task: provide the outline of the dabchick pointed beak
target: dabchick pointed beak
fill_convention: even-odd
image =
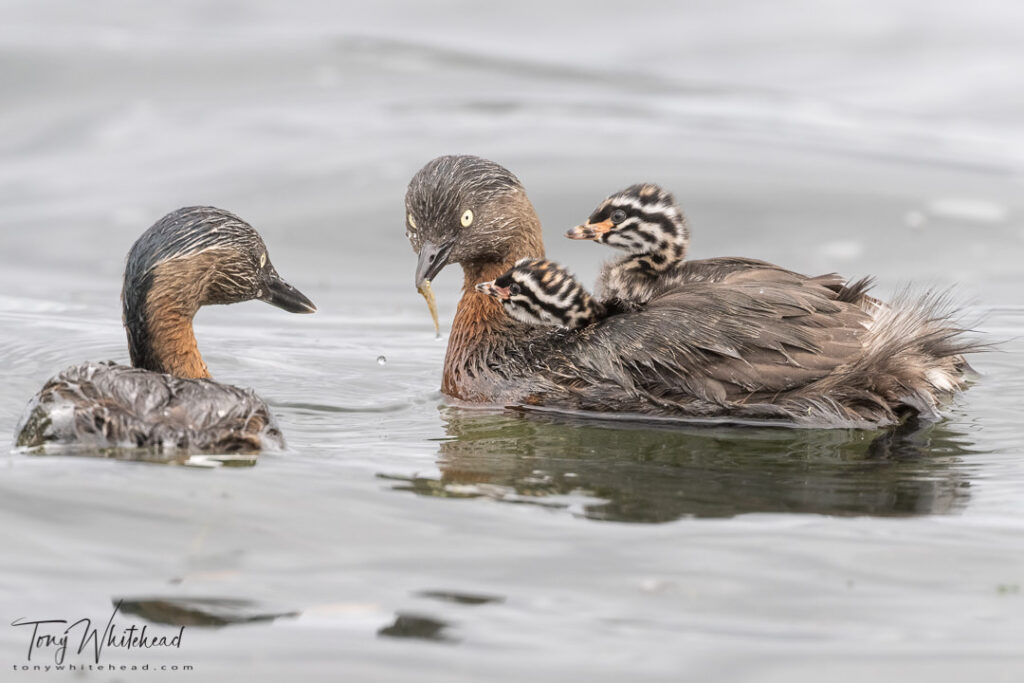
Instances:
[[[448,263],[448,259],[455,243],[451,242],[446,244],[436,245],[426,240],[420,247],[415,275],[415,284],[417,289],[421,289],[425,281],[432,281]]]
[[[283,280],[276,272],[272,272],[267,279],[264,290],[258,299],[292,313],[314,313],[317,309],[313,302],[294,287]]]
[[[596,240],[613,229],[614,225],[610,219],[607,219],[598,223],[588,223],[577,226],[567,231],[566,237],[570,239],[581,240]]]
[[[501,300],[508,300],[510,297],[510,292],[508,287],[501,287],[496,285],[494,280],[475,284],[475,289],[479,292],[494,298]]]

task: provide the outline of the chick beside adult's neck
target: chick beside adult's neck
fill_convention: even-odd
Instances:
[[[492,354],[495,349],[512,344],[522,335],[525,326],[507,316],[497,301],[475,289],[478,283],[496,279],[522,258],[540,258],[545,255],[540,221],[532,204],[522,189],[516,189],[493,200],[488,208],[501,217],[495,226],[497,230],[502,230],[507,238],[498,243],[496,250],[478,257],[458,262],[464,272],[463,293],[455,313],[443,369],[442,393],[464,400],[479,400],[469,385],[481,374],[491,369],[484,366],[483,358]]]
[[[475,285],[477,290],[500,302],[507,315],[529,325],[570,329],[580,329],[597,321],[606,314],[606,307],[593,299],[582,284],[564,266],[546,259],[525,258],[520,260],[509,270],[496,279]]]

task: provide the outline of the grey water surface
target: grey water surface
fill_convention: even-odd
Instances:
[[[196,667],[155,676],[165,680],[610,681],[935,681],[1024,679],[1024,105],[1024,12],[1014,3],[847,2],[399,3],[270,2],[82,3],[37,0],[0,6],[0,627],[0,681],[59,676],[24,672],[30,633],[17,619],[106,619],[122,599],[117,623],[184,635],[179,649],[105,650],[100,663]],[[694,256],[750,255],[808,273],[874,274],[885,298],[905,287],[952,287],[981,338],[999,347],[972,360],[981,377],[937,425],[895,433],[626,424],[445,405],[439,374],[462,275],[451,267],[436,280],[443,335],[435,340],[427,309],[413,289],[414,256],[402,233],[404,185],[423,163],[442,153],[475,153],[497,160],[521,177],[544,223],[548,252],[589,282],[607,251],[560,237],[608,193],[647,179],[673,189],[692,222]],[[201,310],[195,325],[205,359],[217,380],[254,388],[271,403],[291,448],[225,467],[200,457],[183,466],[100,457],[37,456],[11,452],[14,427],[30,397],[59,369],[88,360],[128,360],[118,300],[124,257],[135,238],[167,210],[207,203],[237,212],[261,231],[278,271],[320,306],[316,316],[292,316],[258,302]],[[137,681],[135,674],[93,670],[86,680]],[[53,664],[54,651],[42,649],[29,664]],[[69,651],[67,664],[93,661]]]

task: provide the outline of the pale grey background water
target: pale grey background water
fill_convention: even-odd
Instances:
[[[180,651],[109,655],[113,663],[194,664],[189,680],[602,680],[799,681],[1021,679],[1024,675],[1024,432],[1021,424],[1024,336],[1024,14],[1016,3],[848,2],[481,3],[63,2],[32,1],[0,4],[0,467],[0,680],[67,676],[12,672],[25,658],[28,634],[7,624],[20,617],[106,620],[112,598],[134,598],[160,633],[154,599],[186,609],[186,598],[233,599],[196,609],[208,619],[298,613],[269,622],[187,628]],[[620,429],[441,407],[438,385],[445,340],[434,340],[425,306],[412,289],[414,256],[402,236],[404,184],[428,158],[453,151],[482,154],[508,166],[522,178],[544,221],[549,252],[590,280],[606,251],[559,238],[605,195],[633,181],[654,180],[674,190],[692,219],[695,256],[754,255],[801,271],[876,275],[886,297],[904,283],[955,287],[987,338],[1003,341],[1001,351],[975,359],[983,377],[932,431],[869,447],[873,433]],[[8,455],[11,432],[28,398],[58,369],[84,360],[127,359],[118,302],[123,256],[136,236],[169,209],[198,202],[231,209],[261,229],[278,270],[320,305],[317,316],[295,317],[259,303],[201,311],[196,322],[201,349],[218,380],[253,387],[273,404],[292,449],[247,468],[199,469],[81,458]],[[450,322],[461,277],[451,268],[436,283],[444,327]],[[496,598],[453,602],[429,591]],[[135,680],[127,674],[93,673],[87,680]]]

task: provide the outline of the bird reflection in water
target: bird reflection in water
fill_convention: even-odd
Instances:
[[[568,507],[564,496],[586,497],[581,514],[595,520],[656,523],[687,517],[727,517],[747,513],[791,512],[846,516],[902,516],[956,513],[969,501],[969,481],[958,464],[960,457],[975,450],[966,437],[944,424],[909,423],[890,431],[781,429],[776,427],[747,427],[616,424],[572,416],[511,412],[488,412],[445,407],[441,410],[448,438],[439,445],[440,478],[398,478],[394,488],[437,497],[489,497],[509,502]]]

